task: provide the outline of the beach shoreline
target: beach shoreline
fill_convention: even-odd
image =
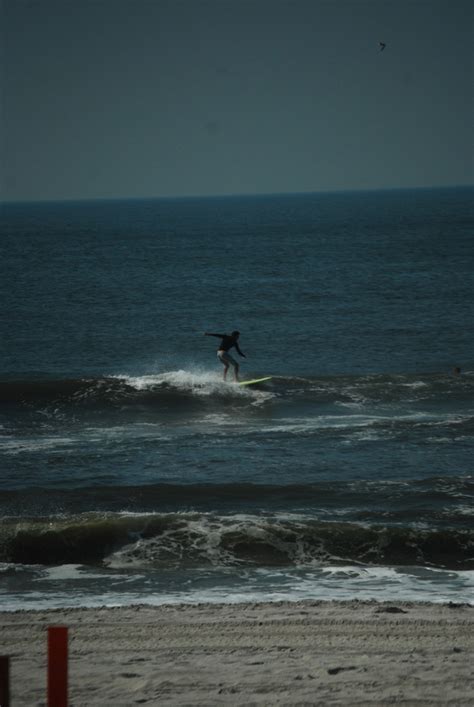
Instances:
[[[226,604],[137,605],[125,607],[80,608],[0,612],[0,655],[10,655],[11,699],[14,706],[46,705],[47,627],[61,625],[69,628],[69,697],[71,706],[154,704],[179,705],[363,705],[469,705],[474,699],[472,667],[474,663],[474,607],[466,604],[360,601],[356,600]]]

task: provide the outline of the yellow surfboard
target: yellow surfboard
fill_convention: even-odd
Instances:
[[[238,384],[241,386],[245,386],[252,385],[265,382],[271,380],[271,376],[267,377],[265,377],[257,379],[254,379],[246,381],[240,381]]]

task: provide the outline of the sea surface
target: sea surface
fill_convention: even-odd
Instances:
[[[474,311],[473,188],[219,198],[2,204],[0,216],[0,609],[213,601],[225,602],[294,599],[363,599],[474,602]],[[228,333],[240,329],[241,379],[273,376],[261,386],[243,387],[222,380],[222,367],[216,357],[217,339],[203,336],[204,331]]]

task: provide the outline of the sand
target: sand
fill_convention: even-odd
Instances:
[[[153,705],[307,705],[474,705],[474,606],[450,604],[356,602],[358,601],[214,605],[78,609],[0,613],[0,654],[11,655],[11,706],[46,705],[46,626],[66,624],[69,628],[69,695],[71,707]]]

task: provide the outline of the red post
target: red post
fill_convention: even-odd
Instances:
[[[67,707],[68,697],[68,628],[63,626],[48,627],[48,707]]]
[[[9,664],[10,660],[9,656],[0,656],[0,707],[10,707],[10,687]]]

